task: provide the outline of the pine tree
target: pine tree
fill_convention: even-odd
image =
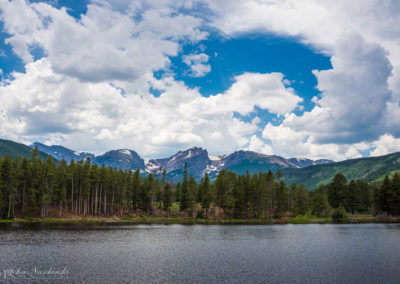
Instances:
[[[303,215],[307,212],[308,208],[308,193],[304,185],[305,184],[301,184],[297,187],[296,196],[296,201],[294,206],[295,208],[296,215]]]
[[[274,183],[275,177],[272,172],[273,171],[269,170],[265,178],[266,179],[267,191],[267,205],[268,215],[271,221],[274,214]]]
[[[388,205],[390,214],[395,216],[399,216],[400,214],[400,175],[396,172],[393,176],[388,194],[387,196],[388,200]]]
[[[107,169],[104,164],[100,167],[99,174],[100,189],[99,196],[99,208],[97,214],[102,214],[100,213],[107,214],[106,202],[107,186],[108,177],[108,173]]]
[[[190,204],[189,195],[188,174],[187,169],[187,163],[185,163],[184,168],[184,174],[182,182],[181,192],[180,205],[180,211],[184,211],[189,208]]]
[[[247,205],[245,199],[245,195],[243,183],[244,178],[241,176],[239,176],[235,183],[235,185],[233,189],[233,198],[235,203],[234,206],[234,210],[233,214],[234,218],[244,218],[246,210]]]
[[[27,192],[30,185],[30,178],[31,180],[30,173],[30,166],[29,161],[25,158],[23,158],[20,169],[20,174],[19,178],[21,182],[20,184],[21,188],[20,193],[21,191],[21,208],[23,216],[25,216],[27,204]]]
[[[53,189],[55,181],[55,175],[56,167],[54,161],[52,157],[48,156],[43,166],[42,177],[42,185],[40,186],[41,204],[41,217],[42,219],[46,217],[48,215],[49,211],[49,207],[52,199]]]
[[[202,204],[203,200],[204,192],[204,178],[201,178],[198,188],[197,196],[196,197],[196,201],[201,204]]]
[[[75,167],[75,163],[73,159],[72,159],[67,169],[67,173],[69,181],[70,187],[69,185],[70,191],[70,202],[71,212],[75,211],[74,210],[74,190],[76,181],[76,177],[75,172],[76,171]]]
[[[359,190],[359,196],[360,194],[359,201],[358,210],[361,212],[368,212],[369,210],[372,206],[372,186],[366,183],[361,180],[357,180],[357,182]]]
[[[390,211],[388,199],[389,192],[391,189],[391,182],[388,176],[387,175],[384,177],[384,181],[382,185],[378,190],[377,188],[377,194],[376,192],[375,197],[376,209],[377,213],[381,213],[385,212],[389,214],[390,214]]]
[[[4,203],[4,207],[2,210],[4,218],[8,218],[8,220],[11,216],[11,209],[13,200],[12,179],[12,161],[10,156],[6,155],[3,160],[1,166],[1,181],[3,197]]]
[[[195,199],[195,197],[198,193],[198,186],[196,182],[196,181],[192,175],[191,174],[189,179],[188,186],[188,193],[187,204],[187,208],[191,209],[193,207]]]
[[[181,182],[177,182],[176,186],[175,187],[175,191],[174,195],[175,197],[175,201],[180,202],[181,198],[181,189],[182,185]]]
[[[351,212],[353,215],[358,207],[360,194],[359,182],[358,184],[355,180],[351,180],[349,184],[346,188],[346,190],[344,194],[344,200],[343,204],[347,212]]]
[[[202,188],[203,193],[201,205],[202,205],[202,208],[206,210],[206,217],[208,217],[208,211],[211,205],[212,199],[213,201],[213,196],[210,183],[209,177],[207,173],[206,173],[201,186]]]
[[[334,208],[338,208],[342,203],[342,206],[344,202],[346,189],[347,185],[347,181],[344,175],[340,173],[337,173],[330,184],[329,184],[327,189],[328,201],[330,205]]]
[[[163,210],[169,213],[169,208],[171,207],[172,203],[172,194],[171,187],[169,183],[166,183],[164,187],[163,196],[163,200],[162,198],[163,204]]]
[[[152,188],[154,183],[154,179],[152,174],[150,173],[146,179],[144,183],[140,188],[139,207],[141,209],[148,213],[152,214],[152,210],[153,210],[151,202],[151,198]]]
[[[329,205],[327,199],[324,186],[320,185],[314,192],[311,192],[310,201],[311,202],[310,207],[311,213],[316,216],[323,217],[324,217],[328,216],[329,209]]]
[[[89,202],[88,201],[90,194],[90,188],[91,182],[90,184],[91,167],[91,163],[90,158],[87,158],[84,164],[81,172],[80,185],[80,199],[79,197],[80,203],[79,208],[80,208],[79,212],[83,212],[83,215],[86,216],[88,212],[88,206]]]
[[[131,191],[132,189],[132,198],[133,208],[136,213],[136,210],[139,206],[139,202],[140,196],[139,196],[141,184],[140,176],[140,172],[138,168],[134,173],[132,180],[132,186]]]
[[[67,177],[67,166],[66,162],[63,158],[59,163],[57,168],[56,171],[55,183],[54,194],[54,201],[59,204],[59,216],[61,216],[63,206],[66,201],[66,197]]]
[[[100,183],[100,170],[97,164],[93,164],[91,167],[90,172],[90,185],[91,183],[90,190],[90,199],[91,199],[89,211],[91,214],[95,215],[97,214],[98,206],[99,187]]]
[[[277,213],[282,214],[287,210],[288,189],[288,188],[282,179],[279,183],[279,185],[277,188]]]

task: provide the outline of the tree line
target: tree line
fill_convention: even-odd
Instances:
[[[67,213],[96,216],[120,216],[134,214],[140,212],[144,214],[170,216],[173,204],[177,205],[184,216],[203,218],[211,218],[215,217],[244,219],[251,218],[265,218],[294,217],[308,213],[317,216],[329,217],[335,208],[344,207],[347,212],[375,214],[385,213],[396,216],[400,215],[400,177],[396,172],[391,179],[387,175],[382,184],[369,184],[359,180],[352,180],[348,183],[344,176],[339,172],[327,186],[322,185],[314,190],[307,190],[303,184],[298,185],[294,183],[286,185],[279,170],[275,175],[272,171],[265,173],[239,175],[227,170],[221,170],[212,182],[207,173],[198,183],[189,173],[185,164],[182,180],[176,184],[167,181],[165,169],[160,169],[153,173],[141,175],[140,171],[123,170],[94,164],[88,159],[84,161],[71,160],[69,164],[64,160],[56,161],[50,157],[43,161],[35,148],[30,159],[20,157],[15,159],[5,156],[0,159],[0,199],[1,217],[11,219],[17,216],[21,217],[38,216],[45,218],[56,210],[60,216]]]

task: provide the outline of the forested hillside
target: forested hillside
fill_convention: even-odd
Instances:
[[[176,184],[168,183],[165,169],[158,178],[151,173],[142,178],[139,171],[124,170],[92,164],[90,160],[67,163],[63,160],[56,162],[49,155],[45,161],[40,158],[36,148],[29,159],[20,156],[14,159],[7,155],[0,159],[0,205],[2,218],[12,219],[16,216],[25,217],[32,216],[49,217],[56,207],[59,216],[69,213],[85,216],[123,216],[137,214],[170,216],[173,204],[179,205],[180,216],[202,218],[269,219],[311,214],[318,216],[330,216],[332,212],[344,216],[343,210],[351,212],[380,213],[385,212],[392,215],[400,215],[400,175],[394,174],[392,178],[386,177],[382,185],[371,185],[360,180],[351,180],[349,183],[343,174],[336,174],[333,180],[315,190],[308,191],[303,184],[285,183],[280,170],[275,176],[272,171],[252,175],[248,172],[242,176],[228,170],[220,170],[214,182],[210,181],[207,173],[199,183],[188,172],[188,165],[184,165],[183,179]]]
[[[0,139],[0,157],[3,156],[8,155],[12,158],[21,157],[31,158],[32,149],[29,147],[23,144],[14,142],[9,140]],[[48,155],[44,153],[39,151],[38,154],[42,159],[46,159]]]
[[[87,157],[91,158],[91,163],[124,170],[140,170],[141,176],[147,176],[150,172],[156,177],[161,177],[161,171],[165,169],[166,180],[175,183],[183,179],[184,165],[188,164],[188,174],[193,176],[198,183],[207,172],[211,181],[215,180],[220,171],[226,169],[237,174],[244,175],[248,170],[250,174],[265,173],[270,170],[275,173],[279,170],[283,172],[283,180],[288,183],[304,184],[308,190],[316,189],[320,184],[328,184],[336,174],[340,172],[348,179],[360,179],[367,183],[376,182],[382,183],[385,175],[393,176],[394,172],[400,172],[400,153],[395,153],[383,156],[354,159],[338,162],[333,162],[329,160],[287,159],[278,156],[262,154],[250,151],[237,151],[228,155],[214,157],[209,155],[207,150],[197,147],[182,151],[168,158],[160,159],[151,159],[146,162],[139,154],[132,150],[124,149],[109,151],[102,155],[96,156],[89,153],[80,153],[61,146],[46,146],[39,143],[35,143],[39,150],[38,155],[45,160],[48,154],[56,160],[66,159],[67,165],[72,157],[76,161],[83,160]],[[0,140],[0,157],[8,154],[11,158],[22,157],[30,158],[32,149],[26,145],[7,140]],[[46,150],[46,154],[41,152],[40,149]]]
[[[341,173],[348,179],[361,179],[366,182],[370,182],[377,181],[382,182],[385,175],[393,175],[395,171],[400,172],[400,153],[395,153],[377,157],[371,157],[348,160],[340,162],[318,165],[297,169],[286,168],[282,170],[284,176],[284,180],[288,183],[304,183],[308,189],[315,189],[320,184],[328,184],[330,180],[334,177],[336,173]]]

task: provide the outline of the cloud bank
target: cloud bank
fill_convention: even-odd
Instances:
[[[258,1],[238,0],[229,2],[223,1],[93,1],[88,5],[86,13],[77,18],[72,17],[66,8],[59,9],[45,2],[33,3],[21,0],[14,1],[0,0],[1,21],[8,36],[6,41],[26,65],[26,72],[13,74],[4,80],[0,89],[0,136],[24,142],[40,139],[52,143],[61,143],[72,148],[99,153],[112,148],[133,148],[144,156],[167,155],[185,147],[202,146],[214,154],[222,154],[239,148],[292,157],[329,158],[337,160],[358,157],[365,154],[378,155],[400,150],[400,45],[400,7],[397,1]],[[170,67],[172,58],[181,55],[183,63],[188,66],[190,76],[203,77],[212,70],[208,55],[202,52],[182,54],[185,44],[197,45],[209,38],[211,32],[233,38],[253,33],[278,35],[293,38],[315,50],[331,57],[332,69],[314,71],[320,96],[313,98],[314,107],[309,111],[301,111],[303,101],[290,86],[285,85],[285,75],[277,72],[264,74],[244,72],[235,76],[230,87],[222,93],[204,97],[197,88],[191,88],[181,81],[177,81]],[[257,107],[281,119],[276,121],[246,120],[239,117],[254,116]],[[160,95],[155,97],[151,91],[156,90]],[[162,72],[162,77],[156,76],[155,72]]]

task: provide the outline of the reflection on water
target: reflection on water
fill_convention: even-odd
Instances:
[[[0,224],[0,270],[15,268],[29,270],[34,267],[59,269],[67,267],[69,279],[65,283],[84,281],[90,283],[132,282],[203,283],[218,282],[283,283],[399,283],[400,279],[400,224],[290,225],[257,226],[187,225],[165,225],[69,224]],[[20,278],[7,281],[20,283]],[[44,277],[40,281],[55,282]]]

